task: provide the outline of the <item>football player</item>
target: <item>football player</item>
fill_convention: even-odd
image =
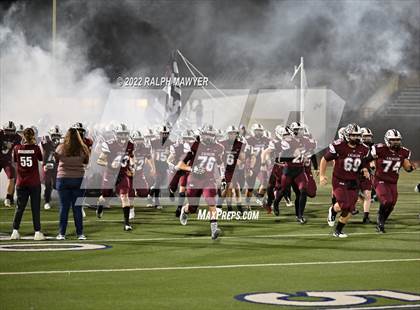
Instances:
[[[148,166],[151,173],[153,176],[155,173],[155,169],[154,162],[152,159],[152,155],[150,146],[145,144],[145,139],[139,130],[135,130],[131,135],[131,139],[135,146],[134,152],[135,164],[135,173],[133,179],[133,188],[135,191],[135,196],[142,198],[148,197],[149,191],[149,185],[145,177],[144,171],[145,166]]]
[[[378,213],[377,224],[376,230],[380,233],[385,233],[385,224],[396,204],[398,195],[397,184],[401,167],[407,172],[411,172],[416,169],[415,165],[410,161],[411,151],[401,145],[402,137],[400,132],[395,129],[389,129],[384,136],[385,144],[377,144],[372,147],[371,152],[371,157],[374,159],[376,168],[374,178],[374,185],[380,205]]]
[[[360,176],[360,189],[362,194],[364,215],[362,222],[364,224],[369,224],[370,220],[369,216],[372,196],[372,186],[373,188],[372,179],[372,168],[374,168],[374,164],[372,167],[369,163],[368,168],[370,176],[371,177],[367,178]],[[371,149],[373,145],[373,134],[371,129],[364,127],[361,128],[362,136],[362,142]]]
[[[175,217],[179,217],[181,213],[181,209],[184,204],[186,195],[186,188],[189,172],[184,171],[178,169],[177,163],[184,159],[186,155],[191,148],[192,144],[197,140],[195,134],[192,130],[187,129],[182,133],[181,140],[170,146],[170,154],[167,161],[170,169],[173,172],[170,179],[171,179],[169,186],[170,195],[174,195],[179,186],[178,206],[175,213]]]
[[[256,181],[258,175],[261,170],[261,157],[262,151],[268,147],[270,140],[266,137],[264,137],[264,129],[263,125],[259,124],[252,124],[251,131],[252,135],[246,139],[247,143],[247,148],[246,152],[247,156],[246,179],[247,188],[246,193],[246,202],[248,209],[250,206],[250,202],[255,185]],[[257,200],[260,201],[265,194],[265,190],[262,184],[260,184],[257,194]]]
[[[167,160],[170,153],[170,145],[174,143],[169,139],[170,133],[169,128],[165,125],[158,128],[159,137],[151,140],[150,143],[152,151],[152,156],[156,170],[154,182],[151,188],[151,195],[154,200],[154,207],[158,209],[162,209],[160,202],[161,189],[163,186],[167,187],[167,179],[168,165]]]
[[[93,143],[92,139],[86,136],[87,131],[83,124],[81,122],[77,122],[71,127],[77,129],[83,141],[90,151],[91,151]]]
[[[232,211],[232,197],[234,192],[238,211],[243,212],[241,200],[240,185],[242,183],[241,179],[245,177],[244,167],[245,161],[245,144],[239,136],[239,129],[233,125],[228,127],[226,131],[227,139],[220,141],[220,143],[224,148],[224,154],[223,159],[225,166],[224,170],[225,172],[224,178],[222,178],[222,190],[220,200],[217,205],[222,205],[223,198],[226,198],[226,200],[228,211]]]
[[[42,164],[43,170],[43,177],[45,186],[44,193],[44,209],[48,211],[51,207],[50,203],[51,199],[51,194],[54,187],[55,190],[55,186],[58,166],[54,154],[56,148],[59,144],[62,137],[62,133],[59,126],[57,125],[49,129],[48,135],[43,137],[40,144],[43,156],[43,160]]]
[[[341,211],[341,214],[333,234],[334,237],[344,238],[348,236],[342,232],[343,229],[351,217],[358,198],[359,184],[359,173],[363,173],[366,178],[370,176],[367,168],[366,159],[369,153],[369,148],[361,142],[361,128],[356,124],[350,124],[345,128],[344,140],[340,139],[331,144],[321,160],[320,165],[320,184],[325,186],[328,180],[326,175],[327,161],[334,161],[333,175],[332,180],[333,190],[333,194],[336,199],[336,203],[330,207],[327,220],[330,227],[334,226],[337,213]]]
[[[110,192],[115,188],[115,193],[120,196],[124,217],[124,231],[130,231],[133,229],[130,223],[130,212],[133,218],[134,211],[129,195],[132,191],[132,178],[134,171],[134,145],[129,138],[129,132],[125,124],[118,124],[114,130],[115,138],[102,144],[102,152],[97,161],[98,164],[107,168],[104,180],[103,188]],[[103,204],[105,203],[104,192],[100,198],[99,204],[97,210],[98,215],[101,215],[103,211]],[[109,192],[107,196],[112,195]]]
[[[195,213],[199,205],[200,196],[203,196],[207,203],[210,215],[211,239],[216,240],[222,231],[218,228],[217,217],[216,199],[217,193],[217,187],[215,175],[216,167],[219,167],[221,176],[223,173],[223,159],[224,149],[222,145],[216,142],[216,131],[212,125],[204,125],[201,130],[200,142],[195,142],[190,149],[183,161],[178,162],[179,169],[190,172],[188,179],[187,192],[188,204],[182,207],[180,218],[181,225],[187,225],[188,213]]]
[[[13,196],[14,196],[15,180],[16,171],[12,160],[12,151],[15,146],[21,143],[22,139],[20,135],[16,133],[16,129],[15,125],[12,121],[8,121],[0,130],[0,173],[3,169],[8,179],[7,192],[6,197],[3,204],[7,207],[14,205],[14,201]]]
[[[19,124],[16,129],[16,133],[23,138],[23,132],[25,128],[24,125],[20,124]]]

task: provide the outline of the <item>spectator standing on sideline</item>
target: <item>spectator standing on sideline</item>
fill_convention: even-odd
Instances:
[[[33,224],[35,232],[34,240],[46,240],[41,230],[40,215],[41,191],[41,185],[39,171],[38,161],[42,161],[42,154],[40,149],[36,142],[35,131],[31,128],[26,128],[23,132],[24,142],[13,147],[13,160],[16,164],[17,170],[16,191],[17,195],[17,205],[13,222],[13,231],[10,239],[15,240],[20,239],[19,229],[23,214],[30,197]]]
[[[58,168],[56,184],[60,202],[59,229],[59,233],[56,240],[65,240],[66,231],[68,220],[68,215],[70,208],[72,208],[77,237],[80,240],[87,240],[83,233],[83,226],[82,205],[76,205],[76,201],[78,197],[83,197],[83,191],[81,187],[86,167],[89,161],[89,149],[84,143],[76,128],[70,128],[67,132],[63,143],[58,146],[55,153],[56,160],[58,163]]]

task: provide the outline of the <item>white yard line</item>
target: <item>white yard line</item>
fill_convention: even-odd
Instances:
[[[210,236],[193,236],[189,237],[168,237],[146,238],[131,238],[109,239],[89,239],[85,241],[79,241],[80,242],[119,242],[148,241],[161,241],[184,240],[198,240],[202,239],[206,240],[210,239]],[[220,240],[227,239],[242,239],[265,238],[289,238],[312,237],[332,237],[330,233],[310,233],[306,234],[286,234],[264,235],[254,235],[232,236],[222,236]],[[394,232],[383,235],[386,236],[405,234],[416,234],[420,236],[420,231],[403,231],[401,232]],[[349,233],[349,237],[354,236],[375,235],[379,236],[378,232],[369,232],[365,233],[361,232],[356,232],[352,233]],[[18,242],[21,244],[30,243],[34,243],[32,242]],[[73,242],[79,242],[76,240],[70,240]],[[9,241],[7,240],[0,240],[3,241]],[[55,241],[53,240],[47,240],[50,241]]]
[[[399,259],[368,260],[342,261],[325,261],[303,262],[277,263],[266,263],[248,264],[226,265],[213,265],[191,266],[155,267],[130,268],[112,269],[103,269],[59,270],[55,270],[12,272],[0,272],[0,276],[15,275],[29,275],[52,274],[90,273],[124,272],[147,271],[165,271],[188,270],[222,269],[266,267],[285,267],[302,266],[325,265],[361,264],[376,263],[412,262],[420,261],[420,258],[416,258],[406,259],[403,258]]]
[[[332,309],[328,308],[330,310],[344,310],[342,309],[350,310],[354,310],[373,309],[388,309],[407,308],[411,309],[414,308],[420,308],[420,304],[409,304],[405,305],[399,305],[381,306],[375,306],[371,307],[367,306],[363,307],[357,307],[347,308],[349,307],[343,308],[336,308]]]

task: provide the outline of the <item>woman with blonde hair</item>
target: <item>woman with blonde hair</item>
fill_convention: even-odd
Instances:
[[[58,163],[56,186],[58,192],[60,203],[60,216],[59,233],[56,240],[65,240],[66,231],[68,220],[68,215],[70,208],[72,208],[77,237],[80,240],[85,240],[86,238],[83,233],[83,226],[82,205],[77,203],[77,198],[82,197],[84,193],[81,187],[86,167],[89,161],[89,150],[83,141],[76,128],[70,128],[65,135],[64,142],[58,146],[55,153],[55,157]]]
[[[13,150],[13,159],[16,164],[17,170],[16,188],[17,198],[17,205],[13,222],[13,231],[11,236],[11,240],[15,240],[20,239],[19,228],[23,214],[30,197],[33,224],[35,232],[34,240],[45,240],[45,238],[41,231],[40,214],[41,188],[38,161],[42,161],[42,154],[40,149],[36,142],[35,131],[31,128],[26,128],[23,132],[23,144],[16,145]]]

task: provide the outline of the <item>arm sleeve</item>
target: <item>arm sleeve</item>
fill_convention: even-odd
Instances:
[[[324,155],[325,160],[327,161],[331,161],[338,158],[338,154],[336,148],[333,144],[330,144],[325,154]]]

